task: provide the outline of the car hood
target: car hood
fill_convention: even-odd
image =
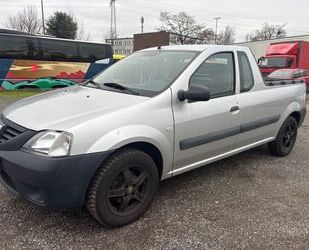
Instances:
[[[145,97],[116,92],[97,89],[93,88],[79,86],[75,86],[64,89],[53,91],[24,99],[13,104],[6,108],[3,112],[4,117],[21,126],[34,130],[54,129],[59,130],[66,129],[81,123],[112,112],[135,105],[149,99],[149,97]]]

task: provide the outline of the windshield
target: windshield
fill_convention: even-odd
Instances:
[[[103,89],[109,89],[105,87],[112,87],[118,84],[118,90],[120,84],[125,88],[133,90],[141,95],[152,96],[159,93],[168,87],[189,64],[196,56],[199,52],[189,51],[164,51],[159,50],[155,51],[148,51],[138,52],[125,59],[118,62],[94,78],[93,81],[101,86]]]
[[[291,79],[292,77],[293,71],[295,70],[278,70],[276,71],[275,71],[268,76],[268,78],[283,79]]]
[[[286,68],[288,63],[287,62],[288,58],[286,57],[270,57],[268,58],[264,58],[261,62],[261,67],[274,68]]]

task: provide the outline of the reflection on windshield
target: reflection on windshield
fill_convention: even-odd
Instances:
[[[261,61],[261,67],[278,68],[283,68],[287,67],[287,62],[288,58],[280,57],[271,57],[269,58],[263,58],[265,59]]]
[[[190,63],[194,59],[198,52],[186,51],[165,51],[158,50],[156,51],[145,51],[136,53],[121,61],[120,61],[109,68],[93,79],[97,83],[104,87],[104,83],[116,83],[130,89],[133,89],[141,94],[155,94],[167,88],[172,82]]]

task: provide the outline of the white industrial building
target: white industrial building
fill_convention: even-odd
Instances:
[[[249,42],[237,43],[234,45],[239,45],[249,47],[253,52],[256,58],[257,59],[258,59],[263,56],[265,56],[267,48],[268,48],[271,43],[276,43],[292,41],[309,41],[309,35],[304,35],[300,36],[295,36],[287,37],[280,39],[274,39],[262,41]]]
[[[130,55],[133,51],[133,37],[129,37],[125,38],[120,38],[110,39],[106,39],[106,43],[111,44],[113,49],[113,53],[115,54]]]

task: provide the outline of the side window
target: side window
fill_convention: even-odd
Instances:
[[[28,47],[28,55],[27,59],[41,60],[42,56],[40,49],[40,40],[37,38],[26,38],[26,42]]]
[[[75,44],[71,42],[65,42],[56,40],[46,39],[42,39],[41,42],[41,49],[43,56],[44,59],[46,60],[65,61],[69,61],[77,58],[77,50]]]
[[[232,52],[223,52],[225,53],[220,53],[212,55],[207,59],[191,77],[189,85],[203,85],[209,88],[211,98],[229,95],[234,94],[235,82],[235,76],[234,57]]]
[[[16,36],[1,36],[0,43],[0,56],[1,58],[10,59],[26,59],[28,55],[29,51],[28,44],[27,46],[26,40],[24,37]]]
[[[246,53],[238,51],[238,53],[237,51],[239,63],[240,77],[240,92],[244,92],[248,91],[252,89],[254,85],[254,79],[250,63]]]
[[[81,57],[83,61],[90,62],[95,62],[96,60],[100,60],[106,58],[106,46],[96,45],[98,44],[94,44],[88,43],[90,44],[85,44],[81,43],[80,45],[79,43],[79,52]],[[117,53],[116,51],[115,53]]]

